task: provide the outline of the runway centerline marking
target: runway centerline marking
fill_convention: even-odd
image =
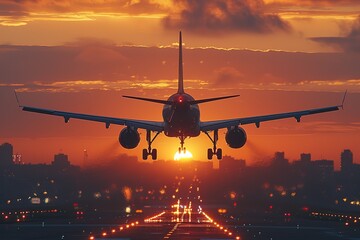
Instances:
[[[174,227],[169,231],[163,239],[169,239],[170,237],[176,230],[181,223],[176,223]]]

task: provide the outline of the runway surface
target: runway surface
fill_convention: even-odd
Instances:
[[[168,190],[166,203],[160,203],[144,208],[142,214],[114,215],[108,218],[95,211],[89,211],[77,218],[38,218],[29,220],[17,222],[0,224],[0,240],[43,240],[76,239],[93,240],[97,239],[108,240],[205,240],[226,240],[230,239],[253,240],[336,240],[360,240],[360,230],[357,225],[349,226],[339,221],[325,221],[318,218],[287,216],[266,215],[232,216],[228,214],[219,214],[219,209],[213,206],[205,205],[201,195],[199,180],[196,176],[186,183],[182,178],[177,178],[173,185]]]

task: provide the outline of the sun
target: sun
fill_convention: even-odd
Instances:
[[[188,160],[192,159],[193,156],[191,152],[187,150],[183,151],[176,151],[176,153],[174,155],[174,160],[177,161],[184,160]]]

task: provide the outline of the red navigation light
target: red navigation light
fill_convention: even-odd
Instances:
[[[179,97],[178,100],[181,104],[183,102],[183,98],[181,97]]]
[[[308,207],[303,207],[302,210],[306,212],[310,210],[309,209]]]

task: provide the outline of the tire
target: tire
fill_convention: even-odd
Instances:
[[[207,151],[207,154],[208,160],[212,160],[213,154],[213,152],[211,148],[210,147]]]
[[[218,150],[217,148],[216,156],[217,154],[217,159],[220,160],[222,159],[222,150],[220,147]]]
[[[148,152],[147,149],[143,149],[142,154],[142,156],[143,160],[147,160],[148,156]]]
[[[157,149],[152,149],[151,156],[152,156],[152,160],[156,160],[157,158]]]

